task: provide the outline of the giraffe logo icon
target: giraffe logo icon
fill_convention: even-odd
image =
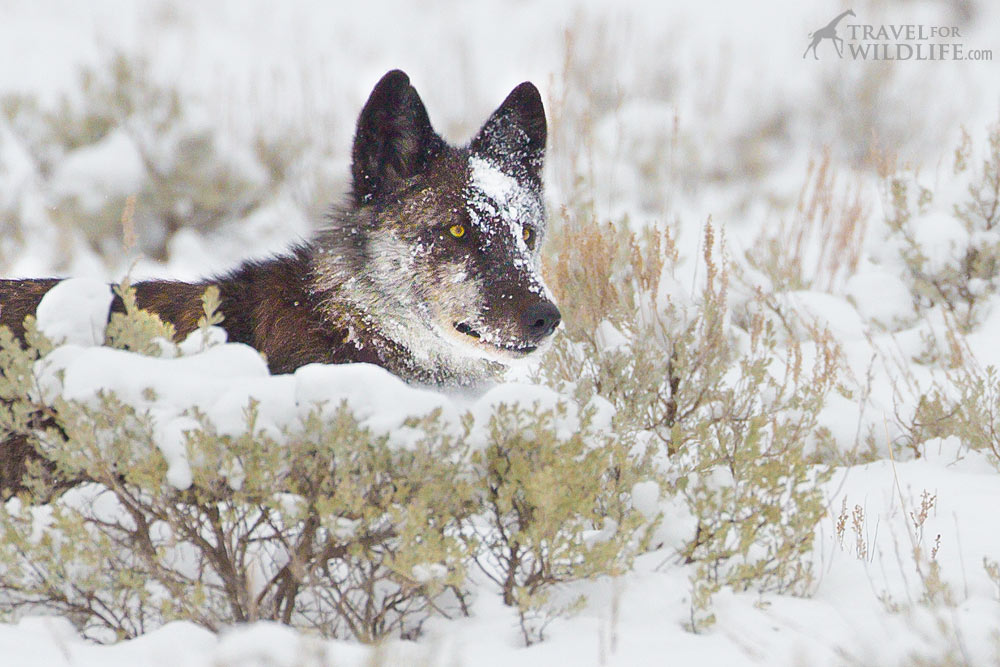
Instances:
[[[834,45],[839,57],[843,59],[843,40],[837,35],[836,31],[838,23],[847,16],[856,16],[853,10],[850,9],[840,14],[826,25],[819,29],[808,34],[812,41],[806,49],[802,57],[805,58],[810,49],[813,51],[814,59],[818,60],[816,49],[823,39],[830,39]]]

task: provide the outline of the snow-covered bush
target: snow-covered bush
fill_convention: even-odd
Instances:
[[[931,389],[920,396],[912,417],[904,425],[905,445],[916,458],[922,456],[928,443],[942,438],[957,437],[965,449],[986,454],[990,461],[1000,470],[1000,376],[994,366],[979,367],[974,359],[966,357],[961,364],[947,370],[941,379]]]
[[[178,435],[186,450],[189,480],[178,483],[159,446],[164,434],[153,416],[104,391],[96,402],[42,401],[34,370],[41,351],[50,349],[29,320],[27,339],[39,345],[24,348],[6,332],[2,332],[2,431],[28,438],[44,456],[47,465],[32,464],[28,489],[0,509],[0,607],[8,612],[44,608],[68,614],[92,637],[107,639],[135,636],[173,619],[190,619],[214,630],[230,623],[267,619],[316,628],[327,636],[353,636],[370,642],[388,634],[414,635],[429,613],[459,613],[468,552],[459,525],[475,507],[463,440],[432,417],[411,426],[418,435],[403,449],[361,425],[344,405],[332,411],[316,406],[298,427],[275,436],[259,425],[256,405],[247,406],[243,433],[225,434],[195,409]],[[131,348],[159,352],[169,348],[167,327],[150,314],[137,310],[112,321],[107,337]],[[202,330],[215,321],[215,296],[208,294]],[[45,506],[36,503],[53,497],[53,487],[68,480],[76,485]]]
[[[717,261],[713,226],[707,224],[704,242],[704,277],[700,293],[692,299],[673,277],[678,258],[669,232],[646,228],[639,234],[611,224],[601,225],[585,212],[566,220],[551,247],[550,272],[559,303],[566,309],[566,333],[543,363],[542,375],[548,382],[608,401],[615,407],[614,427],[617,437],[650,453],[662,490],[682,508],[678,517],[665,516],[664,524],[683,524],[687,531],[672,527],[678,560],[693,565],[692,625],[695,629],[710,621],[709,598],[722,586],[807,593],[811,582],[810,554],[816,525],[825,512],[820,486],[829,473],[809,463],[808,453],[829,438],[816,419],[837,377],[836,351],[828,337],[817,331],[809,344],[780,343],[774,324],[757,310],[743,330],[730,323],[727,267]]]
[[[970,134],[963,132],[963,140],[954,151],[951,174],[942,192],[921,183],[914,172],[905,169],[886,175],[884,186],[890,243],[896,248],[903,265],[903,278],[910,288],[916,309],[943,308],[954,318],[963,334],[969,331],[981,320],[983,307],[1000,286],[1000,122],[990,127],[984,151],[976,152]]]
[[[118,52],[108,57],[108,63],[81,71],[78,90],[63,95],[55,107],[44,107],[30,97],[8,96],[0,100],[0,108],[12,139],[22,146],[42,184],[52,221],[70,236],[82,233],[93,249],[106,257],[113,257],[123,245],[135,245],[149,257],[165,260],[172,235],[186,227],[204,233],[249,215],[284,183],[304,147],[304,140],[290,135],[277,138],[262,133],[251,141],[237,141],[218,130],[217,123],[204,116],[202,105],[183,99],[177,88],[159,84],[145,57]],[[21,235],[17,212],[12,210],[10,235]]]
[[[351,405],[307,405],[307,394],[295,394],[299,420],[276,420],[274,407],[252,400],[237,419],[220,426],[217,413],[200,405],[170,413],[141,377],[115,392],[64,360],[87,352],[78,342],[53,347],[29,316],[23,345],[6,330],[0,331],[0,433],[38,451],[16,498],[0,507],[0,610],[12,613],[52,609],[73,618],[86,635],[100,639],[133,637],[174,619],[188,619],[214,630],[232,623],[268,620],[315,629],[326,636],[375,641],[389,635],[415,637],[428,616],[467,614],[466,571],[473,562],[498,585],[498,592],[518,616],[526,643],[537,641],[549,620],[578,608],[579,596],[552,595],[563,583],[627,571],[657,517],[632,510],[632,487],[649,480],[643,457],[628,450],[610,429],[607,404],[578,406],[541,387],[531,409],[523,408],[505,385],[486,395],[465,415],[441,412],[445,397],[423,392],[440,405],[385,432],[357,419]],[[113,314],[102,339],[137,361],[150,354],[166,361],[218,344],[218,290],[206,290],[200,327],[182,344],[173,343],[174,328],[135,306],[134,289],[118,286],[126,312]],[[77,386],[78,398],[67,397],[70,386]]]
[[[951,168],[934,187],[923,184],[916,173],[903,170],[885,176],[885,188],[889,201],[887,221],[890,242],[916,309],[926,314],[939,311],[941,326],[928,328],[923,334],[925,346],[918,360],[933,368],[932,381],[916,392],[916,406],[896,416],[903,432],[902,447],[916,458],[924,455],[926,443],[956,435],[969,450],[984,452],[1000,467],[1000,384],[995,367],[979,359],[968,343],[967,334],[975,334],[992,315],[993,304],[1000,285],[1000,121],[989,126],[981,145],[963,128],[962,138],[951,156]]]
[[[476,561],[484,574],[500,586],[505,604],[518,609],[522,635],[528,645],[543,638],[544,626],[557,615],[571,612],[585,601],[580,597],[567,599],[559,594],[558,585],[575,580],[609,574],[618,576],[630,570],[634,557],[645,549],[656,517],[632,509],[632,493],[637,484],[650,483],[650,472],[643,458],[622,445],[622,440],[601,423],[594,407],[581,414],[569,414],[565,403],[544,409],[527,410],[500,404],[489,418],[484,435],[489,443],[478,458],[476,486],[481,497],[481,515],[471,517],[469,532],[477,542]]]
[[[280,442],[254,431],[255,412],[249,411],[247,434],[237,438],[219,435],[203,424],[187,437],[194,485],[184,493],[168,483],[167,468],[155,446],[151,421],[108,396],[98,412],[62,407],[60,423],[68,436],[55,460],[61,470],[94,482],[71,489],[48,506],[32,506],[26,496],[0,510],[1,609],[54,609],[75,619],[88,635],[100,639],[132,637],[176,619],[188,619],[215,630],[232,623],[267,619],[316,629],[325,635],[373,641],[389,634],[413,636],[430,613],[459,614],[466,551],[456,524],[471,508],[469,483],[462,483],[450,459],[458,447],[452,440],[435,439],[403,452],[365,430],[343,409],[332,420],[315,417]]]

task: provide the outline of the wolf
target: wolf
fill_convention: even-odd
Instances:
[[[451,146],[434,131],[424,104],[404,71],[392,70],[377,83],[359,115],[352,149],[351,188],[347,203],[333,209],[319,235],[279,256],[245,263],[228,273],[196,282],[152,280],[134,284],[138,306],[173,324],[180,338],[194,330],[202,313],[201,296],[211,284],[219,287],[222,324],[229,341],[249,344],[265,355],[271,373],[288,373],[308,363],[373,362],[409,382],[441,386],[477,385],[494,377],[512,363],[538,355],[549,344],[562,316],[541,276],[539,251],[546,229],[542,176],[547,127],[541,95],[530,81],[517,85],[466,146]],[[23,338],[23,322],[58,279],[0,280],[0,323]],[[25,442],[0,443],[0,487],[17,486],[30,451]],[[124,311],[121,297],[114,298],[112,312]]]
[[[367,362],[379,365],[408,381],[436,385],[471,385],[489,378],[514,361],[538,354],[559,325],[561,316],[540,274],[539,249],[547,228],[541,178],[547,129],[541,97],[530,81],[517,85],[467,146],[451,147],[432,128],[425,106],[404,71],[392,70],[378,82],[359,115],[352,151],[352,188],[348,204],[334,209],[317,237],[280,256],[245,263],[229,273],[192,283],[152,279],[134,284],[138,305],[172,323],[181,338],[195,329],[201,313],[201,296],[209,285],[218,285],[228,341],[250,344],[266,356],[271,373],[288,373],[307,363]],[[23,336],[23,321],[58,279],[0,280],[0,324]],[[116,296],[111,312],[123,311],[122,300]]]

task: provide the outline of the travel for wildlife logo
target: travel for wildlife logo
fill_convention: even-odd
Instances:
[[[855,12],[848,8],[823,26],[808,35],[809,43],[803,55],[805,59],[811,51],[815,61],[820,59],[819,51],[823,51],[824,57],[830,54],[830,49],[824,47],[828,41],[839,59],[871,61],[992,61],[992,49],[969,49],[962,40],[961,29],[957,26],[942,26],[911,23],[891,24],[876,24],[849,22],[848,17],[856,18]]]

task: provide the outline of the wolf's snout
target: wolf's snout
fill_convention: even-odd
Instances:
[[[521,315],[521,323],[525,332],[534,339],[539,340],[552,334],[561,322],[561,313],[555,305],[548,301],[541,301],[527,308]]]

